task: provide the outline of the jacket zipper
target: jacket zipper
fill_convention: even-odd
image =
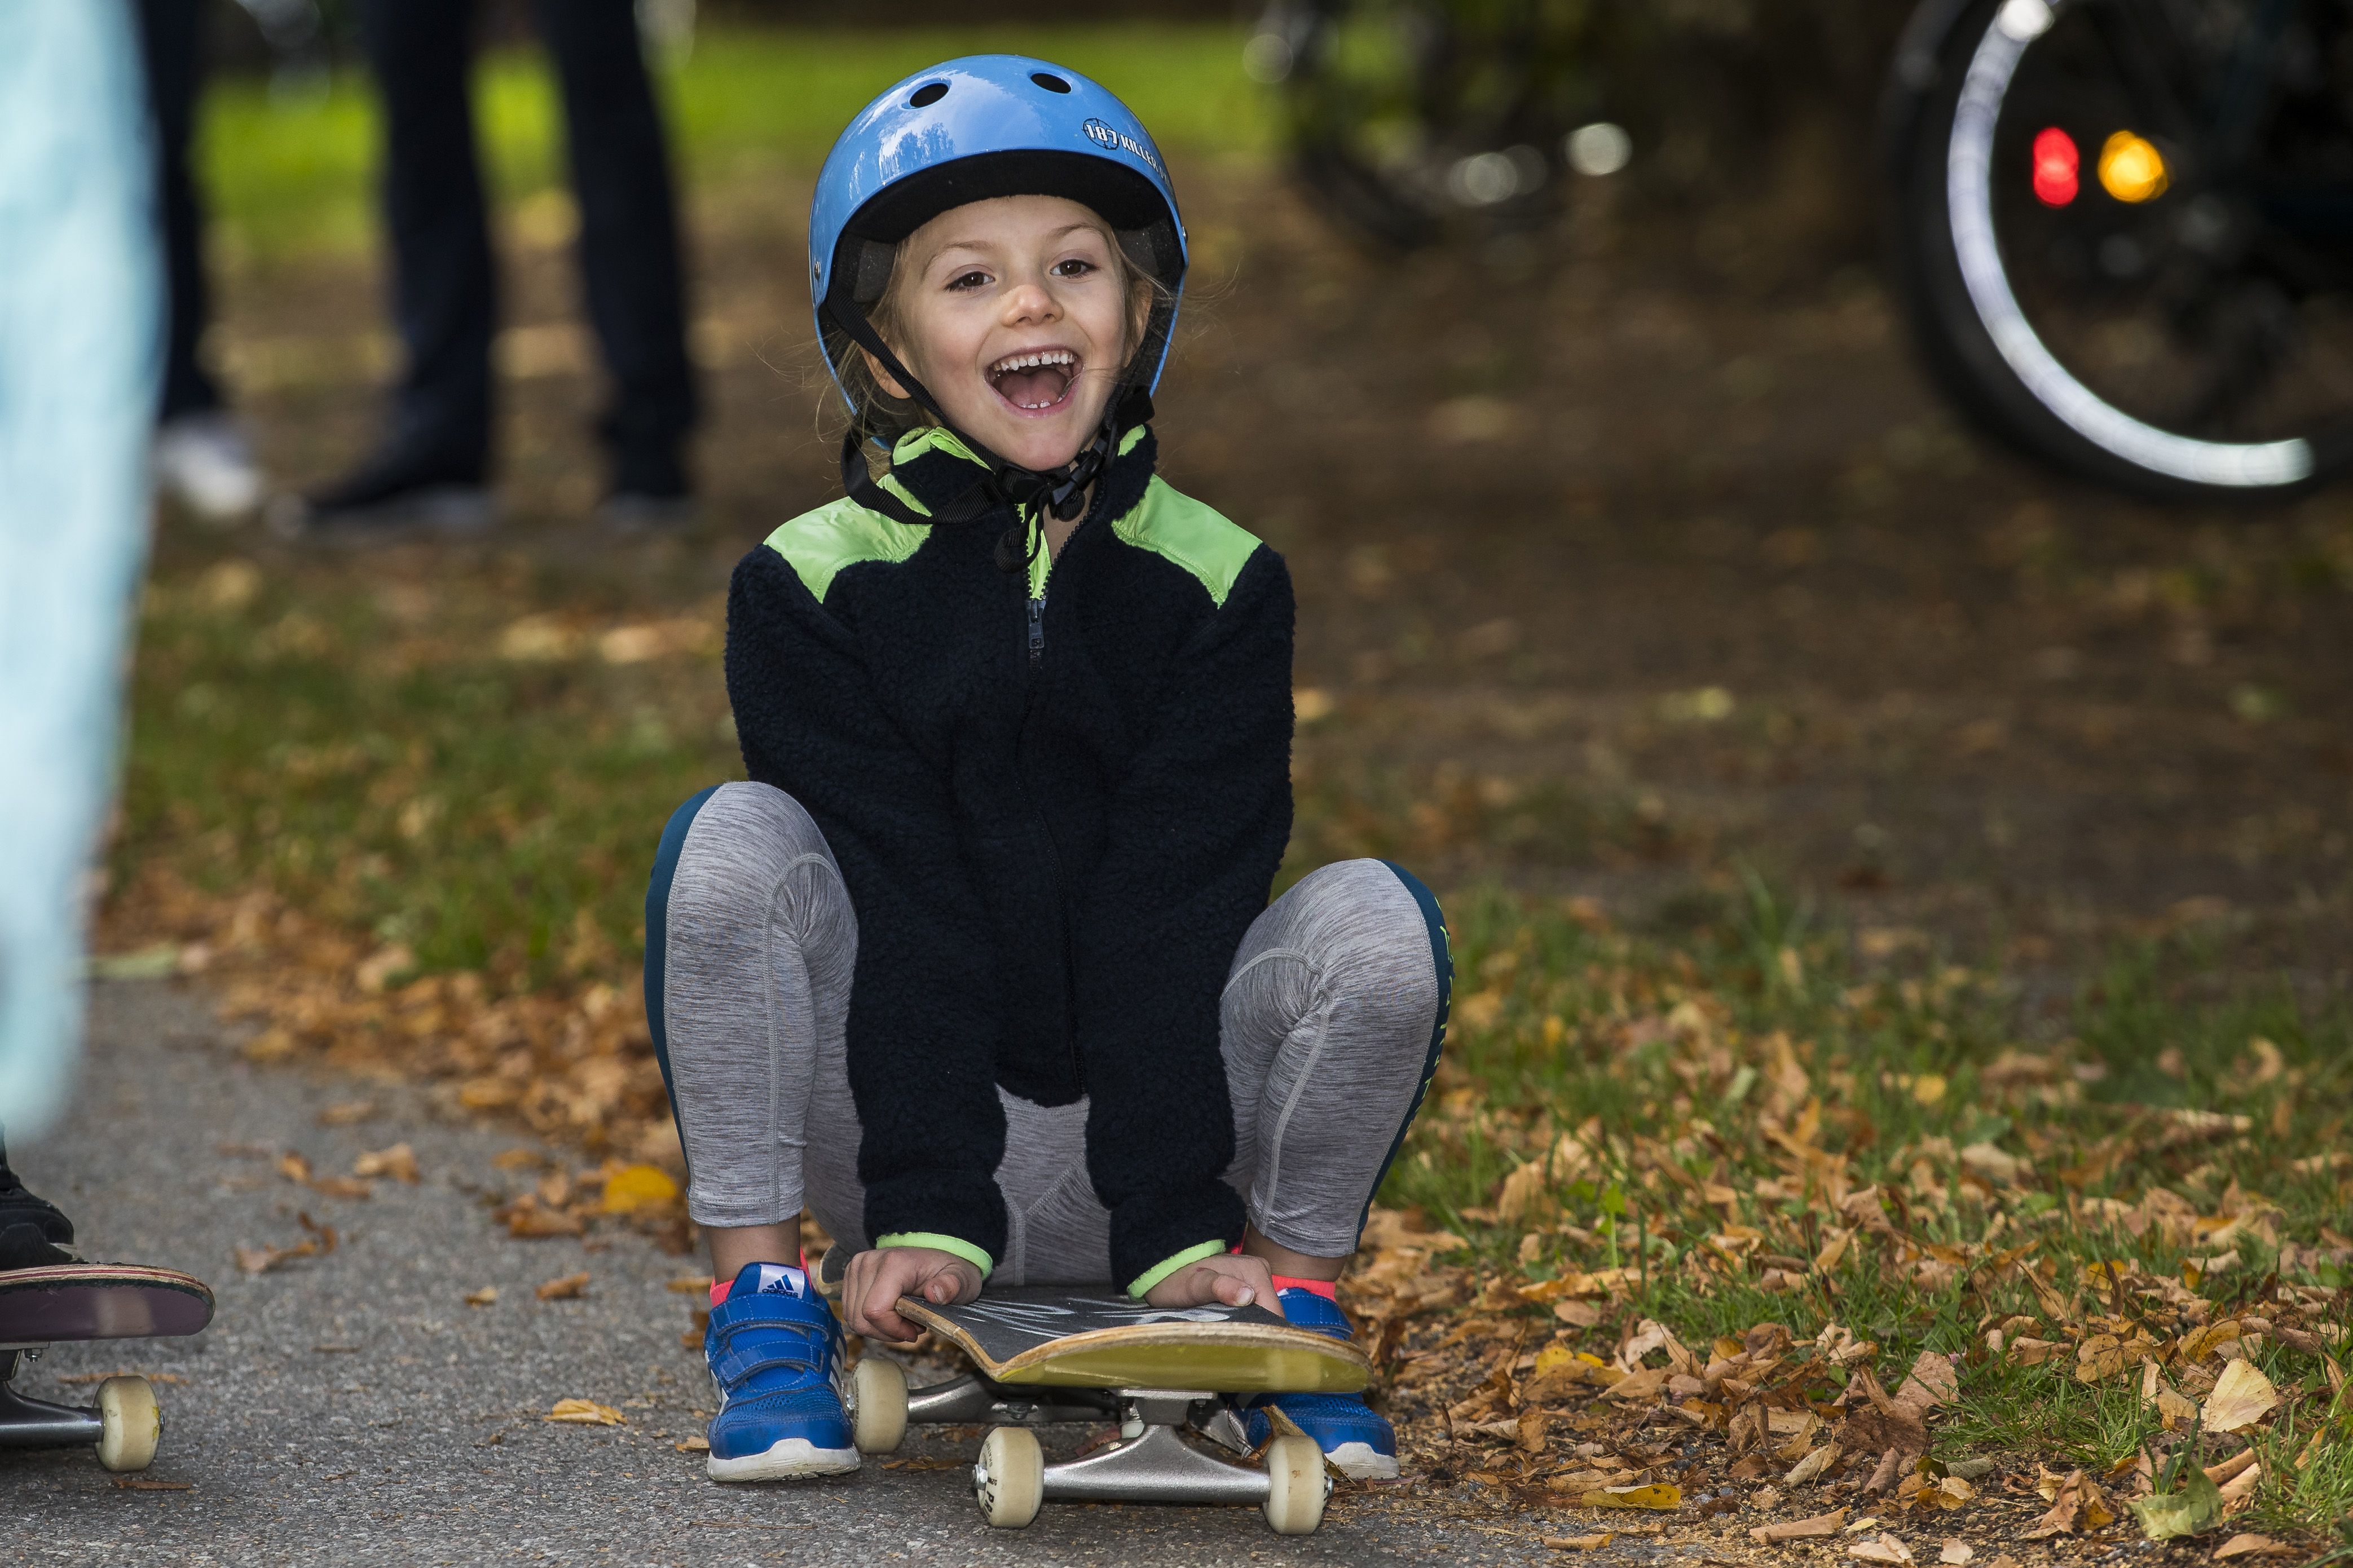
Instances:
[[[1031,797],[1017,757],[1016,774],[1044,847],[1050,879],[1057,905],[1058,922],[1062,926],[1065,1038],[1073,1081],[1082,1096],[1086,1092],[1086,1078],[1070,1006],[1070,993],[1075,978],[1075,962],[1070,940],[1062,870],[1051,827]],[[1025,681],[1024,728],[1030,705],[1036,700],[1035,685],[1044,648],[1043,613],[1051,560],[1042,539],[1033,533],[1029,539],[1038,552],[1027,574],[1026,624],[1027,675]],[[1033,518],[1029,528],[1041,531],[1040,524]]]
[[[1033,516],[1028,522],[1028,542],[1029,557],[1026,576],[1028,589],[1027,625],[1029,666],[1033,674],[1041,661],[1044,643],[1042,617],[1052,560],[1042,535],[1042,522]]]

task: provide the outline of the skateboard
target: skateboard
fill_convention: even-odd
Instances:
[[[1238,1409],[1240,1398],[1274,1392],[1346,1393],[1365,1387],[1370,1366],[1356,1345],[1290,1326],[1279,1315],[1256,1306],[1159,1309],[1103,1288],[1032,1287],[995,1291],[950,1308],[902,1297],[897,1310],[965,1353],[974,1373],[911,1392],[897,1363],[870,1354],[852,1370],[850,1393],[855,1441],[865,1453],[896,1449],[909,1423],[989,1423],[972,1477],[977,1501],[989,1525],[1014,1529],[1030,1524],[1045,1501],[1257,1504],[1277,1533],[1307,1534],[1319,1525],[1331,1484],[1315,1442],[1293,1432],[1271,1439],[1257,1468],[1209,1453],[1187,1439],[1187,1432],[1244,1458],[1252,1452]],[[1078,1458],[1048,1464],[1032,1427],[1062,1422],[1118,1426],[1117,1439]]]
[[[112,1472],[137,1472],[152,1462],[161,1434],[161,1415],[152,1386],[143,1376],[115,1376],[100,1383],[93,1408],[55,1404],[22,1395],[11,1385],[17,1370],[47,1346],[59,1342],[193,1335],[207,1326],[215,1300],[207,1286],[187,1274],[149,1268],[97,1264],[71,1264],[0,1272],[0,1447],[46,1447],[95,1445],[100,1464]]]

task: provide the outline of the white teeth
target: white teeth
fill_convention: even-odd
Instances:
[[[1048,365],[1065,365],[1077,363],[1076,356],[1068,351],[1056,349],[1013,354],[990,366],[990,374],[997,375]]]

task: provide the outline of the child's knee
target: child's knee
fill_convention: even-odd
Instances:
[[[1330,863],[1304,878],[1293,891],[1303,899],[1309,922],[1323,938],[1320,965],[1329,985],[1367,1003],[1387,1004],[1427,1020],[1433,1006],[1442,1015],[1451,981],[1442,921],[1436,900],[1419,880],[1389,861],[1366,858]]]
[[[702,919],[763,921],[769,914],[778,883],[799,867],[821,865],[830,884],[839,880],[821,832],[807,811],[788,795],[768,784],[740,781],[715,786],[690,799],[672,815],[658,854],[649,913],[691,910]]]

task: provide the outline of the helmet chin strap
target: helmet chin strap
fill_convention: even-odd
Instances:
[[[862,429],[855,425],[845,436],[840,466],[846,491],[861,505],[899,521],[914,524],[974,518],[992,505],[1012,505],[1019,515],[997,551],[997,564],[1006,571],[1019,571],[1034,550],[1027,539],[1029,521],[1041,522],[1048,513],[1065,522],[1081,516],[1088,489],[1110,464],[1119,435],[1151,419],[1151,396],[1142,386],[1131,386],[1109,404],[1094,437],[1071,460],[1050,470],[1033,470],[1008,461],[955,426],[923,384],[907,370],[855,305],[839,310],[828,299],[825,314],[861,349],[870,353],[924,411],[985,466],[986,474],[975,486],[983,501],[946,517],[923,517],[873,480],[862,447]]]

